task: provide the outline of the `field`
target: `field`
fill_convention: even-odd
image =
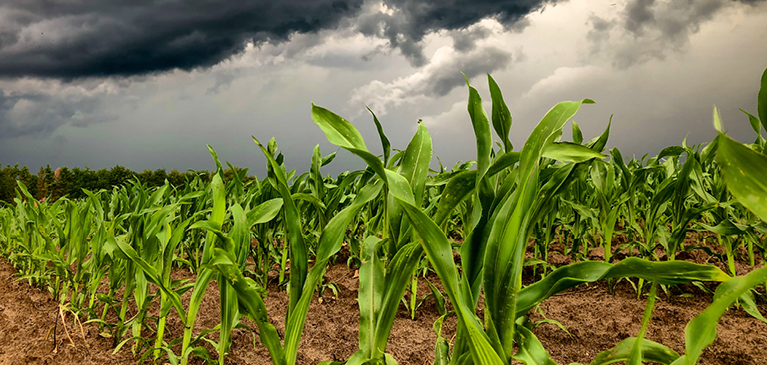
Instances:
[[[392,149],[380,122],[374,117],[384,155],[374,155],[354,125],[325,108],[312,106],[312,118],[329,142],[359,157],[368,167],[333,177],[323,175],[322,168],[334,161],[336,153],[323,156],[318,145],[311,157],[311,170],[303,173],[291,170],[273,139],[265,144],[252,138],[267,161],[267,177],[250,179],[247,170],[226,169],[213,149],[209,149],[216,169],[208,181],[196,176],[181,186],[150,187],[138,180],[109,189],[84,192],[85,198],[38,199],[19,181],[14,202],[0,209],[0,363],[99,364],[103,363],[240,364],[574,364],[758,364],[767,362],[765,305],[767,234],[767,144],[760,131],[767,126],[767,70],[762,77],[756,114],[744,113],[756,133],[755,143],[746,145],[729,138],[715,107],[712,121],[719,135],[709,144],[670,146],[651,158],[626,159],[617,148],[606,150],[611,125],[588,142],[572,117],[591,100],[561,102],[547,112],[521,148],[508,141],[513,121],[497,84],[489,77],[492,112],[485,112],[479,92],[469,85],[468,115],[476,136],[477,155],[448,169],[433,156],[431,134],[422,123],[405,150]],[[562,129],[572,128],[573,141],[562,141]]]

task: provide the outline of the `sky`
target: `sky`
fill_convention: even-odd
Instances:
[[[709,142],[715,135],[712,119],[713,104],[720,108],[727,133],[745,143],[756,138],[741,108],[755,114],[759,79],[767,66],[767,0],[571,0],[567,1],[363,0],[216,0],[144,0],[127,2],[115,0],[4,0],[0,6],[0,164],[26,165],[35,170],[43,165],[100,168],[122,165],[137,171],[148,169],[215,169],[205,144],[212,146],[221,158],[263,176],[265,160],[251,136],[265,142],[275,137],[290,170],[308,171],[313,148],[319,143],[323,155],[336,151],[311,119],[311,102],[330,109],[355,124],[374,153],[381,153],[380,141],[367,106],[375,112],[394,148],[405,149],[420,120],[430,129],[435,153],[446,166],[476,158],[475,143],[467,110],[468,91],[463,73],[482,96],[487,113],[491,112],[487,73],[499,84],[513,117],[510,139],[518,150],[541,117],[559,101],[591,98],[597,104],[584,106],[574,118],[587,140],[600,134],[613,116],[608,148],[616,147],[626,156],[656,155],[665,146]],[[365,167],[357,158],[341,150],[337,159],[322,170],[332,174]],[[567,126],[563,138],[571,138]]]

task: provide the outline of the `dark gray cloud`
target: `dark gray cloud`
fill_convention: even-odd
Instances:
[[[625,21],[625,29],[636,35],[640,36],[642,35],[645,24],[653,22],[655,19],[654,13],[650,7],[655,3],[655,0],[635,0],[630,2],[629,2],[624,11]],[[595,24],[595,29],[599,29],[599,24]]]
[[[135,169],[215,169],[205,144],[214,146],[223,160],[251,168],[263,178],[264,158],[249,136],[254,135],[263,141],[275,136],[290,168],[306,172],[313,147],[319,142],[325,154],[336,150],[310,120],[310,101],[347,117],[362,132],[370,148],[379,152],[377,131],[363,105],[369,105],[378,114],[394,147],[404,148],[413,135],[418,117],[428,123],[437,154],[447,166],[477,154],[466,106],[467,89],[459,72],[466,72],[490,109],[485,72],[493,73],[515,118],[511,139],[520,146],[543,115],[555,102],[589,97],[598,102],[581,110],[576,118],[588,139],[602,132],[610,115],[615,114],[610,146],[618,146],[625,155],[652,153],[669,144],[678,144],[690,130],[690,143],[710,140],[716,133],[711,123],[711,104],[717,104],[730,135],[745,143],[754,140],[750,126],[738,107],[754,113],[759,80],[767,59],[764,26],[767,22],[767,3],[753,10],[750,6],[726,5],[709,21],[700,23],[700,33],[690,35],[684,56],[621,69],[609,66],[621,47],[651,45],[661,33],[656,29],[668,0],[657,0],[648,7],[654,20],[641,21],[640,43],[632,43],[635,34],[626,29],[625,0],[601,2],[564,1],[515,21],[512,28],[530,24],[522,34],[513,34],[491,20],[452,30],[438,30],[421,40],[429,64],[414,70],[385,37],[362,37],[357,19],[378,12],[396,17],[400,10],[382,8],[379,1],[365,0],[357,15],[339,21],[338,29],[290,35],[288,42],[247,45],[244,52],[209,69],[118,78],[79,79],[69,82],[31,77],[0,81],[0,164],[107,167],[119,164]],[[31,27],[43,28],[46,36],[64,20],[27,11],[29,31],[18,35],[20,12],[11,13],[6,5],[0,12],[0,34],[14,36],[0,39],[5,53],[18,39],[41,35]],[[341,150],[338,159],[322,171],[330,173],[365,167],[359,159]],[[469,32],[480,26],[494,31],[487,38],[473,37],[465,47],[455,45],[454,34]],[[599,57],[584,58],[590,30],[597,41],[606,35]],[[111,119],[118,119],[84,128],[72,127]],[[359,59],[371,53],[370,63]]]
[[[238,70],[220,70],[222,71],[212,72],[210,76],[214,78],[215,82],[214,86],[210,87],[206,92],[207,95],[215,94],[221,91],[221,90],[229,87],[233,81],[235,81],[238,76]]]
[[[590,20],[592,27],[586,38],[592,43],[591,54],[597,54],[609,48],[614,66],[622,69],[653,59],[664,59],[669,51],[681,51],[688,45],[690,36],[699,32],[702,25],[710,21],[720,12],[728,7],[736,5],[755,6],[765,0],[629,0],[617,19],[608,19],[592,16]],[[617,28],[619,32],[612,32]]]
[[[92,124],[111,120],[115,118],[104,112],[99,99],[94,97],[74,96],[58,96],[39,93],[24,93],[12,92],[7,94],[0,89],[0,139],[11,138],[22,136],[46,136],[62,126],[68,124],[79,127],[85,127]]]
[[[453,39],[453,48],[458,51],[464,53],[475,49],[477,41],[487,38],[488,36],[492,34],[492,30],[485,27],[476,27],[476,28],[453,32],[451,36]]]
[[[107,0],[6,0],[0,7],[0,19],[4,24],[0,29],[0,76],[11,77],[34,76],[39,77],[70,78],[144,74],[175,69],[189,70],[194,68],[211,66],[243,50],[247,42],[278,41],[284,40],[294,33],[307,33],[336,27],[342,19],[357,12],[362,4],[362,0],[303,0],[277,1],[256,0],[224,1],[193,0],[189,1],[145,0],[128,1]]]
[[[456,57],[452,62],[439,63],[432,71],[428,80],[426,94],[432,96],[444,96],[457,87],[465,85],[465,76],[455,70],[459,70],[468,77],[472,78],[482,74],[490,73],[500,69],[505,69],[512,60],[512,53],[493,47],[482,48],[466,57]]]
[[[187,70],[214,65],[242,51],[247,43],[278,42],[286,40],[294,33],[315,33],[321,30],[333,29],[358,16],[357,29],[366,35],[384,37],[416,66],[424,65],[422,38],[433,31],[462,29],[491,16],[510,28],[519,26],[518,20],[542,6],[543,0],[472,1],[445,1],[385,0],[384,4],[392,10],[387,12],[376,9],[379,3],[369,6],[373,11],[362,14],[364,0],[294,0],[272,1],[263,0],[221,1],[194,0],[190,1],[143,0],[130,1],[100,0],[5,0],[0,6],[0,77],[22,77],[27,76],[69,79],[85,77],[128,76],[178,69]]]
[[[423,54],[423,46],[421,42],[426,35],[435,31],[464,29],[486,18],[495,18],[509,30],[519,31],[530,23],[523,20],[525,16],[555,1],[537,0],[480,0],[476,1],[454,0],[383,0],[384,5],[388,8],[389,12],[375,12],[362,15],[358,20],[358,29],[365,35],[383,37],[389,40],[391,46],[398,48],[414,67],[424,66],[427,62]]]
[[[617,22],[614,20],[608,20],[592,14],[589,19],[592,28],[588,31],[586,38],[592,44],[591,53],[596,54],[601,52],[603,47],[610,40],[610,31],[616,26]]]

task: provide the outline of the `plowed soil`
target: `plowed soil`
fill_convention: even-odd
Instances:
[[[82,335],[71,314],[66,315],[63,323],[57,315],[59,307],[50,294],[29,286],[26,280],[18,280],[15,269],[5,260],[0,259],[0,364],[108,364],[117,365],[137,363],[128,344],[116,354],[112,355],[113,339],[100,337],[98,327],[95,323],[84,324]],[[534,331],[557,364],[568,364],[572,362],[589,363],[599,352],[607,350],[627,337],[636,336],[640,328],[646,298],[638,298],[633,286],[625,279],[617,283],[614,294],[609,294],[606,282],[577,287],[547,299],[540,305],[540,312],[531,311],[531,320],[536,321],[546,318],[558,321],[566,328],[567,332],[552,324],[541,324]],[[298,364],[314,364],[328,360],[343,361],[357,350],[358,307],[356,303],[358,280],[345,264],[337,264],[328,268],[325,278],[339,287],[337,297],[328,289],[324,291],[321,302],[316,293],[310,309],[298,357]],[[717,340],[704,351],[700,364],[767,364],[767,324],[755,319],[740,309],[731,308],[719,322]],[[711,302],[712,295],[692,285],[684,285],[671,289],[668,295],[660,290],[648,332],[647,338],[663,344],[680,353],[684,352],[684,326]],[[434,357],[435,334],[431,324],[439,317],[434,300],[429,297],[418,310],[414,321],[402,305],[395,322],[387,349],[400,364],[431,364]],[[236,328],[227,364],[271,364],[268,353],[251,331]],[[205,295],[195,328],[197,332],[218,325],[218,285],[213,281]],[[282,335],[288,298],[284,291],[272,284],[265,300],[271,321]],[[175,312],[171,312],[165,339],[182,337],[183,328]],[[692,261],[713,263],[723,268],[715,257],[701,257],[697,252],[684,257]],[[567,260],[560,248],[553,245],[549,261],[556,264]],[[451,317],[445,324],[442,335],[450,339],[455,332],[455,318]],[[429,293],[428,286],[422,278],[418,290],[419,298]],[[738,261],[738,275],[752,269]],[[175,272],[174,278],[195,278],[186,272]],[[764,314],[765,301],[758,295],[757,302]],[[439,279],[433,275],[426,278],[438,286]],[[218,356],[211,345],[205,344],[214,358]],[[598,248],[590,254],[597,260],[601,254]],[[186,293],[181,299],[187,304],[191,293]],[[202,364],[203,360],[196,357],[191,363]],[[529,283],[531,271],[525,271]],[[254,324],[246,320],[245,324],[255,328]],[[208,337],[217,340],[215,332]],[[55,325],[56,342],[52,339]],[[179,345],[173,349],[180,353]]]

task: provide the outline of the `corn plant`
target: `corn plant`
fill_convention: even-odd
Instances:
[[[430,170],[433,157],[431,134],[421,122],[405,150],[393,149],[378,118],[370,110],[383,150],[381,157],[371,153],[358,130],[345,119],[320,106],[312,105],[312,119],[330,142],[361,158],[367,166],[365,170],[348,171],[333,178],[322,174],[322,168],[334,160],[336,152],[323,156],[318,145],[313,151],[309,170],[301,174],[287,168],[274,138],[265,145],[254,139],[267,161],[267,175],[260,179],[228,163],[226,171],[213,148],[209,148],[217,171],[189,178],[183,186],[162,185],[152,188],[137,179],[109,190],[83,191],[84,199],[36,199],[19,180],[14,201],[0,205],[0,254],[18,270],[17,278],[51,293],[59,305],[57,322],[71,312],[75,320],[97,323],[102,336],[114,338],[115,353],[131,342],[135,357],[186,364],[192,355],[214,362],[202,341],[214,346],[219,364],[227,361],[233,328],[246,328],[240,321],[245,315],[257,323],[259,337],[276,365],[294,365],[313,294],[324,289],[323,274],[346,242],[351,256],[347,264],[359,268],[359,348],[345,363],[351,365],[397,363],[386,348],[401,302],[412,319],[425,298],[434,298],[441,317],[433,324],[437,336],[435,364],[554,364],[536,335],[527,313],[548,297],[571,287],[600,280],[638,278],[638,296],[649,285],[645,312],[639,333],[598,354],[590,364],[651,362],[678,365],[696,364],[704,348],[714,341],[718,319],[734,302],[757,319],[766,321],[755,304],[754,287],[767,284],[767,269],[756,268],[746,276],[735,276],[735,262],[740,246],[745,246],[749,265],[757,267],[757,253],[767,253],[767,141],[760,130],[767,125],[767,71],[762,75],[756,114],[744,112],[757,136],[753,144],[740,144],[726,135],[716,108],[713,121],[720,134],[708,145],[666,147],[657,156],[626,159],[616,147],[604,155],[612,120],[603,133],[586,143],[578,123],[572,122],[573,141],[562,141],[562,131],[588,99],[559,103],[546,113],[519,151],[510,142],[512,115],[496,82],[488,75],[492,112],[485,113],[479,92],[468,84],[468,111],[476,142],[476,159],[446,169],[438,158],[439,169]],[[645,338],[659,287],[668,293],[668,286],[701,281],[720,282],[711,304],[687,325],[684,355]],[[279,290],[286,289],[289,298],[283,338],[271,324],[263,299],[275,264]],[[220,322],[212,328],[194,328],[210,280],[218,281]],[[726,262],[729,275],[715,267],[674,260],[680,252],[699,249]],[[556,268],[547,265],[549,244],[560,236],[574,263]],[[704,245],[684,244],[690,230],[714,233],[713,240],[725,248],[720,255]],[[430,294],[419,298],[417,283],[431,269],[439,276],[445,295],[429,282]],[[453,313],[459,321],[453,343],[442,337],[441,324]],[[180,338],[168,338],[167,323],[175,310],[185,329]],[[171,274],[176,268],[196,273],[195,281],[172,281]],[[522,287],[523,267],[537,265],[530,285]],[[604,247],[604,261],[587,261],[595,244]],[[636,248],[640,257],[616,258],[613,251]],[[624,233],[629,242],[617,248],[611,242],[616,233]],[[476,313],[481,295],[485,301],[483,321]],[[160,314],[152,318],[149,308],[158,303]],[[191,290],[190,303],[182,303],[181,295]],[[524,258],[532,243],[534,260]],[[108,293],[99,292],[106,278]],[[217,341],[208,338],[218,331]]]
[[[394,361],[386,352],[386,347],[399,304],[409,285],[410,293],[410,302],[408,306],[412,318],[418,305],[416,288],[418,278],[416,268],[420,261],[423,251],[417,241],[413,241],[412,227],[406,219],[404,211],[389,193],[379,213],[386,223],[383,224],[383,239],[379,239],[374,236],[367,236],[360,248],[360,285],[358,302],[360,309],[359,350],[348,360],[346,364],[361,364],[372,361]],[[421,123],[407,148],[402,154],[396,170],[410,190],[418,192],[413,199],[422,205],[426,194],[426,180],[432,153],[432,141],[426,127]],[[353,143],[364,146],[364,141],[356,130],[348,130],[348,134],[340,134],[334,128],[338,126],[345,127],[349,123],[327,110],[313,105],[312,115],[315,122],[329,137],[337,140],[352,139]],[[371,161],[377,161],[374,171],[379,172],[386,162],[386,152],[382,161],[368,152],[365,147],[364,156]],[[385,151],[388,147],[386,138],[378,120],[373,113]],[[381,251],[387,253],[383,258],[377,254]]]
[[[236,203],[229,208],[234,221],[230,231],[226,234],[222,232],[222,227],[214,221],[199,221],[189,228],[203,228],[217,236],[218,240],[217,247],[221,246],[234,261],[239,271],[244,272],[245,264],[250,252],[251,239],[250,228],[257,224],[261,224],[271,221],[279,212],[282,207],[282,199],[271,199],[246,212],[243,207]],[[225,280],[219,280],[219,289],[221,297],[221,322],[219,332],[219,341],[217,345],[217,351],[219,355],[219,363],[223,363],[231,342],[231,332],[237,325],[241,316],[238,305],[237,294],[234,287]]]
[[[421,245],[440,278],[459,318],[459,332],[450,362],[456,363],[499,364],[510,363],[513,356],[528,364],[524,353],[540,344],[530,332],[515,332],[517,319],[545,298],[576,283],[612,277],[637,276],[649,277],[648,272],[654,273],[653,279],[663,283],[674,283],[698,280],[723,280],[727,276],[717,268],[680,262],[655,264],[631,258],[615,265],[592,262],[579,263],[555,271],[538,284],[521,289],[521,271],[531,218],[538,207],[563,185],[575,165],[557,166],[550,179],[539,189],[541,159],[546,156],[565,161],[584,161],[604,156],[593,150],[576,144],[555,144],[562,127],[585,101],[560,103],[549,112],[534,131],[522,151],[490,166],[489,124],[475,89],[470,88],[469,112],[478,138],[478,166],[473,179],[462,177],[463,184],[444,201],[445,205],[465,199],[475,188],[471,183],[492,185],[485,178],[518,161],[521,165],[499,189],[506,194],[497,198],[496,207],[482,233],[485,240],[476,240],[480,247],[471,247],[468,239],[462,248],[463,275],[459,276],[450,245],[441,227],[422,211],[405,176],[384,167],[380,160],[369,152],[357,130],[346,120],[319,107],[313,107],[314,120],[324,131],[329,141],[361,157],[388,187],[389,191],[403,209],[421,240]],[[484,287],[486,308],[484,327],[474,313],[480,287]],[[481,284],[473,286],[472,272],[484,273]],[[519,342],[520,352],[515,356],[513,352],[515,342]],[[476,268],[465,265],[476,262]]]
[[[307,273],[308,259],[300,225],[300,216],[294,205],[287,181],[287,176],[271,152],[254,138],[266,157],[270,182],[282,195],[284,216],[286,224],[290,250],[290,265],[289,305],[286,317],[285,341],[283,346],[276,330],[269,322],[267,313],[257,285],[250,279],[244,277],[239,267],[236,249],[232,237],[217,233],[222,244],[212,248],[212,260],[209,265],[221,274],[221,281],[232,287],[238,301],[232,303],[239,303],[250,318],[256,322],[259,329],[261,341],[269,351],[274,364],[295,364],[300,339],[306,319],[308,308],[316,286],[320,283],[328,261],[341,247],[342,240],[346,233],[346,227],[363,206],[379,194],[381,185],[377,184],[368,186],[360,191],[353,203],[334,216],[327,224],[320,237],[315,264]],[[235,221],[242,220],[242,213],[235,207],[233,214]]]

